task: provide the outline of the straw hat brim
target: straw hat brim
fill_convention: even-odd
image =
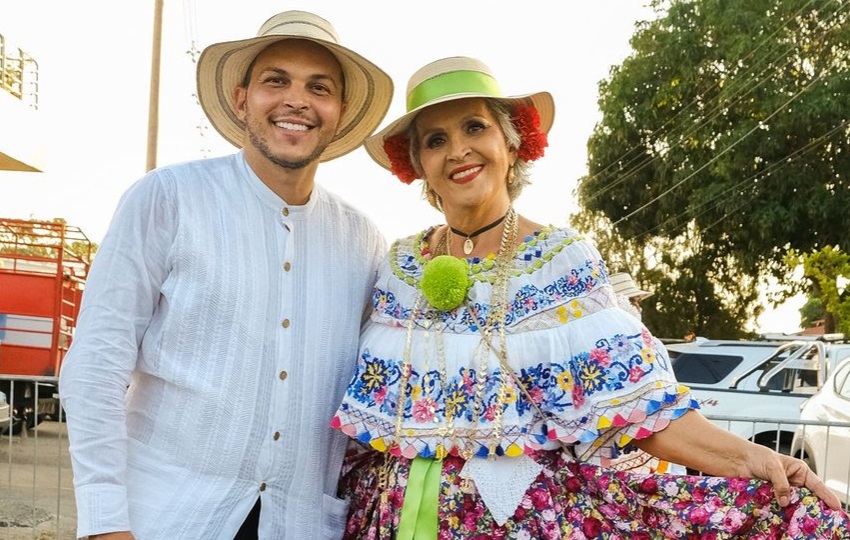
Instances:
[[[405,132],[413,121],[418,113],[431,106],[455,100],[470,98],[485,98],[508,102],[521,102],[527,105],[531,105],[536,108],[540,118],[540,129],[548,134],[553,124],[555,107],[553,96],[548,92],[541,92],[516,96],[498,97],[492,95],[477,93],[460,93],[448,94],[432,100],[415,108],[389,124],[376,134],[366,139],[364,146],[371,158],[386,169],[391,170],[391,164],[389,158],[384,150],[383,144],[386,139],[396,134]]]
[[[388,111],[393,91],[392,78],[373,63],[353,51],[335,43],[314,37],[297,35],[269,35],[214,44],[205,49],[199,59],[197,71],[198,98],[201,106],[214,128],[229,142],[238,148],[242,147],[246,125],[237,117],[233,101],[233,90],[240,85],[251,63],[262,50],[273,43],[287,39],[302,39],[315,42],[325,47],[335,55],[341,66],[345,80],[344,98],[346,105],[336,136],[320,156],[320,161],[327,161],[343,155],[357,148],[379,125]]]
[[[637,298],[638,300],[642,300],[653,295],[654,293],[638,288],[632,277],[626,273],[616,273],[609,276],[610,282],[616,294],[624,296],[628,298]]]

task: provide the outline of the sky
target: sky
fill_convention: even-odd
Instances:
[[[644,0],[574,0],[557,5],[551,1],[435,0],[422,4],[393,0],[272,2],[267,0],[241,0],[235,3],[198,0],[163,0],[157,165],[228,154],[236,150],[209,125],[195,98],[195,61],[200,50],[211,43],[253,37],[264,21],[281,10],[302,9],[321,15],[334,25],[342,43],[381,66],[395,81],[395,96],[381,127],[404,112],[404,94],[409,76],[422,65],[442,57],[460,55],[476,57],[491,66],[507,96],[549,90],[556,101],[556,115],[545,157],[535,163],[532,183],[514,204],[519,212],[538,222],[566,226],[575,207],[575,183],[586,171],[586,142],[600,116],[597,104],[598,83],[630,53],[629,40],[638,21],[654,17]],[[0,217],[50,219],[59,217],[80,228],[95,243],[102,239],[121,194],[146,171],[155,0],[75,0],[30,0],[4,3],[0,17],[0,33],[37,60],[39,67],[39,113],[45,127],[45,172],[19,173],[0,171]],[[367,213],[390,241],[444,221],[422,198],[418,182],[406,186],[372,161],[362,147],[319,167],[316,181]],[[758,330],[765,332],[792,332],[798,329],[800,301],[795,300],[759,319]]]

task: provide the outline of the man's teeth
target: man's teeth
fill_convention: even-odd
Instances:
[[[276,125],[285,129],[293,130],[298,131],[305,131],[309,128],[305,125],[286,122],[277,122]]]
[[[464,178],[481,170],[482,166],[480,166],[465,170],[454,175],[452,175],[452,179],[458,180]]]

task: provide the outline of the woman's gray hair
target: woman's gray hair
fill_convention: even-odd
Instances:
[[[513,102],[494,98],[482,98],[499,125],[509,148],[518,149],[521,144],[521,135],[511,121],[513,106]],[[531,183],[531,163],[518,158],[508,172],[508,178],[513,177],[513,181],[507,184],[508,194],[511,201],[515,201],[525,187]],[[406,130],[405,134],[409,141],[410,161],[419,178],[424,178],[424,172],[421,165],[419,152],[420,142],[416,128],[415,117]],[[442,201],[433,189],[432,190],[424,179],[422,183],[423,196],[433,207],[442,213]]]

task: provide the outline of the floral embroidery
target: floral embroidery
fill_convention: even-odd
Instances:
[[[608,270],[596,250],[567,229],[549,229],[527,239],[518,249],[511,276],[506,333],[509,374],[496,359],[473,355],[488,307],[491,281],[486,261],[470,260],[469,304],[457,308],[449,317],[430,311],[415,320],[411,334],[401,327],[409,320],[427,250],[421,234],[395,243],[373,295],[376,308],[367,327],[356,372],[332,425],[377,452],[365,452],[359,465],[347,457],[341,491],[343,497],[357,493],[349,514],[346,539],[387,540],[396,533],[411,457],[441,457],[439,540],[594,538],[606,539],[717,538],[838,538],[847,527],[846,515],[828,509],[805,489],[792,489],[790,507],[778,508],[769,485],[757,480],[665,475],[640,475],[598,467],[587,462],[606,463],[622,455],[628,462],[641,459],[634,441],[657,431],[697,406],[688,389],[676,383],[665,349],[636,319],[619,310],[610,287],[603,287]],[[489,443],[498,441],[497,454],[513,456],[524,453],[544,466],[505,526],[496,525],[473,484],[458,477],[466,456],[487,456]],[[402,378],[400,358],[409,334],[413,351],[408,373]],[[386,463],[390,468],[380,491],[377,472]],[[435,362],[438,342],[445,347],[445,362]],[[395,415],[403,394],[402,415]],[[395,429],[399,417],[402,430]]]
[[[566,276],[557,276],[552,282],[539,287],[530,283],[523,285],[509,301],[507,319],[507,332],[513,331],[511,327],[521,320],[530,318],[550,309],[556,310],[559,318],[554,320],[563,323],[578,319],[587,314],[587,309],[575,299],[589,294],[598,288],[600,277],[599,267],[605,264],[598,260],[586,260]],[[572,233],[547,229],[518,247],[518,254],[525,254],[514,259],[515,275],[530,274],[540,271],[546,266],[540,262],[549,262],[555,255],[582,238]],[[411,255],[407,250],[427,250],[427,244],[422,241],[430,232],[424,231],[414,237],[396,241],[390,251],[390,266],[395,277],[414,287],[418,287],[426,260],[423,256]],[[440,320],[451,331],[477,332],[487,318],[490,308],[488,301],[472,301],[468,304],[471,310],[462,305],[451,311],[426,311],[421,319]],[[402,306],[390,292],[377,287],[373,294],[373,304],[377,317],[396,320],[395,324],[400,325],[409,319],[412,306]],[[473,259],[471,265],[473,282],[487,283],[493,276],[493,268],[486,269]],[[531,258],[528,246],[533,240],[539,248]],[[416,320],[420,326],[424,321]]]
[[[471,366],[463,366],[458,371],[441,374],[438,369],[411,366],[403,413],[405,440],[398,442],[404,447],[413,445],[422,456],[430,456],[439,443],[452,451],[454,442],[444,440],[438,428],[452,418],[456,425],[462,421],[466,439],[483,447],[493,429],[497,413],[501,413],[505,428],[501,449],[517,444],[521,448],[534,448],[555,437],[561,440],[594,440],[601,435],[591,418],[637,417],[638,413],[646,416],[666,407],[668,417],[680,416],[686,410],[699,407],[689,398],[688,389],[663,382],[669,375],[658,376],[655,372],[670,373],[669,363],[645,352],[640,332],[630,335],[619,334],[610,339],[599,339],[591,350],[576,352],[572,357],[559,361],[531,362],[516,369],[516,380],[494,365],[484,375]],[[352,422],[345,416],[357,410],[357,438],[364,441],[380,438],[389,441],[394,439],[391,417],[377,417],[365,412],[375,407],[375,414],[394,415],[402,379],[400,359],[376,358],[365,348],[338,418],[342,425]],[[652,384],[656,390],[644,392],[639,400],[615,398],[627,385],[636,388]],[[502,377],[507,377],[509,382],[500,412],[498,406]],[[479,412],[472,398],[479,383],[483,387]],[[631,432],[623,432],[628,441],[641,426],[635,425]],[[616,444],[612,446],[606,454],[617,454]],[[540,418],[540,411],[545,411],[546,418]],[[597,398],[597,393],[612,397]],[[610,420],[599,425],[610,425]]]

